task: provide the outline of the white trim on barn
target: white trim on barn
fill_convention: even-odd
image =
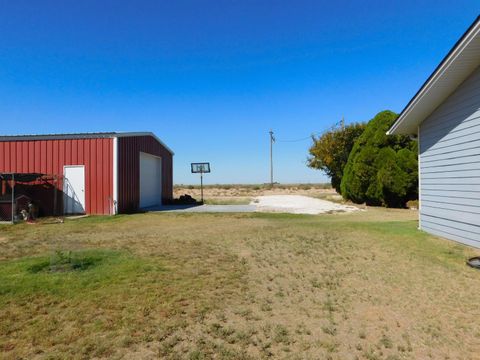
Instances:
[[[114,215],[118,214],[118,138],[114,136],[113,141],[113,178],[113,189],[112,210],[112,214]]]

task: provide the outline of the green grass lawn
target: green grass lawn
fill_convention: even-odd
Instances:
[[[480,299],[475,295],[480,283],[480,272],[465,266],[465,259],[478,251],[417,231],[414,211],[370,209],[359,213],[313,216],[274,214],[142,214],[126,216],[86,218],[59,224],[0,226],[0,358],[75,359],[105,358],[238,359],[259,358],[310,359],[474,359],[480,348],[480,329],[476,320],[480,312]]]

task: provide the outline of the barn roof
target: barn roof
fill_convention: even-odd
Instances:
[[[396,121],[386,134],[416,134],[418,130],[418,125],[422,122],[443,102],[448,98],[453,92],[480,64],[480,15],[452,48],[430,76],[403,110]]]
[[[143,136],[150,136],[154,138],[173,155],[174,153],[171,149],[152,132],[94,132],[90,133],[81,133],[59,134],[40,134],[18,135],[0,135],[0,142],[13,141],[41,140],[54,140],[87,139],[110,138],[130,137]]]

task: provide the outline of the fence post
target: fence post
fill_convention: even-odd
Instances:
[[[13,225],[14,223],[15,203],[15,176],[13,172],[12,175],[12,195],[11,212],[11,221]]]

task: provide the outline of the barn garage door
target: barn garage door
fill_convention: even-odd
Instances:
[[[140,155],[140,208],[144,208],[161,205],[162,191],[161,193],[162,185],[161,158],[141,152]]]

